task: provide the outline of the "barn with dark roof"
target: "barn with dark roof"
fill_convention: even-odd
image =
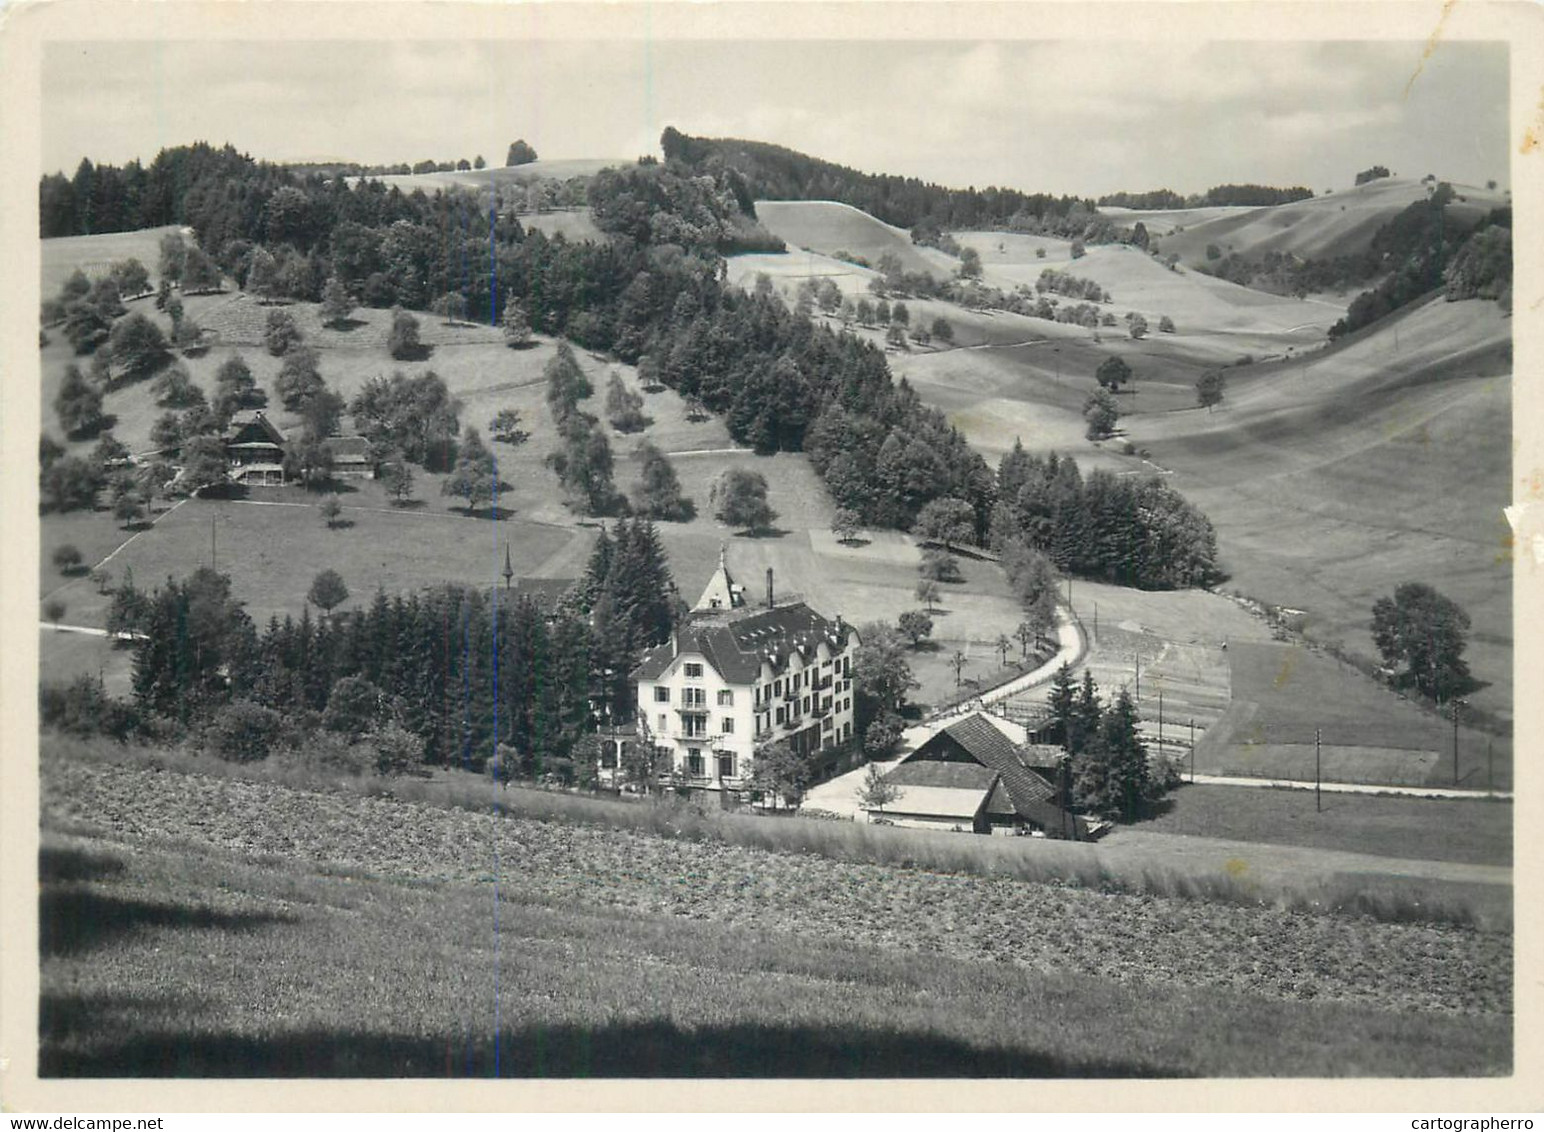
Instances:
[[[1064,800],[1063,755],[1060,749],[1023,742],[1015,725],[978,711],[938,730],[884,778],[900,795],[883,807],[869,808],[870,817],[906,825],[986,833],[1023,833],[1066,838],[1085,838],[1095,835],[1102,825],[1071,813]]]

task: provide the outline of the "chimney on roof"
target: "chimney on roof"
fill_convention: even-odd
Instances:
[[[679,657],[680,647],[680,634],[678,626],[673,626],[671,632],[672,654],[672,659]]]
[[[768,567],[766,573],[766,597],[767,605],[770,610],[774,605],[774,573],[772,567]]]

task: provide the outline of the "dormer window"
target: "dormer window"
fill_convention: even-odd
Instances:
[[[700,663],[688,662],[684,664],[684,674],[687,679],[701,679],[703,675],[703,665]]]

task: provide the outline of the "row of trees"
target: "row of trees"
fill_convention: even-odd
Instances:
[[[1046,458],[1029,454],[1018,442],[1000,461],[990,531],[991,546],[1002,549],[1016,542],[1046,555],[1058,571],[1146,589],[1182,588],[1210,584],[1221,578],[1213,527],[1203,515],[1157,477],[1119,476],[1100,468],[1083,477],[1074,458],[1053,453]]]
[[[898,176],[867,174],[775,145],[743,140],[690,137],[670,127],[662,134],[661,145],[667,161],[679,161],[691,169],[711,175],[731,171],[742,178],[752,199],[791,200],[835,200],[859,208],[890,224],[909,229],[920,244],[941,230],[1009,227],[1058,235],[1081,235],[1106,224],[1087,201],[1071,196],[1056,197],[995,188],[957,190]]]
[[[1126,823],[1148,815],[1154,806],[1179,780],[1177,769],[1162,758],[1152,760],[1138,731],[1139,714],[1131,697],[1123,687],[1108,704],[1101,699],[1091,673],[1085,669],[1081,685],[1075,682],[1069,665],[1063,664],[1056,674],[1048,700],[1051,717],[1068,758],[1066,773],[1075,809]]]
[[[1097,202],[1100,207],[1120,207],[1141,210],[1169,210],[1215,206],[1239,206],[1266,207],[1314,197],[1310,189],[1300,186],[1286,188],[1251,184],[1224,184],[1210,188],[1205,193],[1182,195],[1166,188],[1145,192],[1117,192],[1099,197]]]
[[[557,610],[545,614],[527,599],[449,585],[391,598],[381,591],[360,611],[340,613],[348,587],[330,571],[318,576],[301,617],[274,618],[259,632],[231,594],[230,578],[206,568],[145,593],[126,575],[111,599],[109,630],[135,634],[134,704],[142,722],[160,719],[182,727],[228,728],[244,720],[266,736],[257,746],[278,742],[278,731],[263,724],[265,711],[293,716],[293,727],[335,727],[345,718],[354,736],[390,725],[415,737],[417,760],[480,768],[501,745],[518,753],[524,773],[539,774],[541,759],[567,757],[578,739],[596,727],[590,704],[605,704],[611,719],[627,719],[633,713],[627,676],[645,649],[666,638],[678,612],[667,562],[651,523],[622,521],[598,539],[585,574]]]

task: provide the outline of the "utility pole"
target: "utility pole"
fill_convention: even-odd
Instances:
[[[1316,728],[1315,735],[1315,790],[1316,812],[1322,812],[1321,795],[1321,734],[1320,729]]]
[[[1453,784],[1455,788],[1459,783],[1459,713],[1464,704],[1463,700],[1455,698],[1452,702],[1453,728]]]
[[[216,517],[211,515],[211,569],[217,573],[217,538]]]
[[[1161,755],[1163,751],[1163,726],[1164,720],[1163,693],[1161,687],[1159,692],[1158,723],[1158,748]]]
[[[1190,741],[1190,782],[1194,785],[1195,777],[1195,748],[1194,721],[1192,717],[1189,721]]]
[[[1138,702],[1140,701],[1140,644],[1135,656],[1135,697]]]
[[[1094,609],[1094,636],[1096,643],[1098,639],[1098,611],[1097,602],[1095,602],[1093,607]]]

